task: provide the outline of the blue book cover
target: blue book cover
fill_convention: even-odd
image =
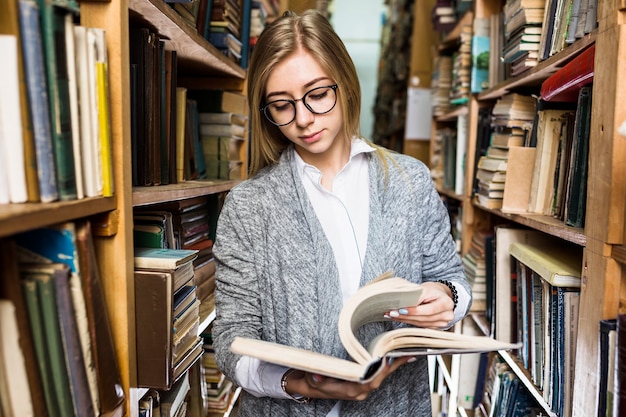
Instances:
[[[42,44],[39,7],[34,0],[19,0],[21,36],[23,40],[22,44],[25,63],[25,76],[27,84],[28,98],[34,137],[40,198],[42,202],[52,202],[59,198],[56,178],[51,127],[44,59]]]
[[[473,36],[472,41],[472,58],[471,81],[471,93],[479,93],[488,87],[489,80],[490,40],[488,36]]]
[[[242,45],[240,65],[242,69],[247,69],[250,52],[250,35],[251,13],[251,0],[242,0],[242,32],[241,41]]]

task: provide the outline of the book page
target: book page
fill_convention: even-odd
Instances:
[[[349,355],[356,361],[362,364],[370,363],[374,359],[365,347],[361,345],[355,335],[356,330],[367,323],[385,321],[384,313],[398,308],[416,305],[421,295],[422,290],[419,284],[415,284],[398,277],[386,278],[388,279],[377,280],[361,288],[351,299],[347,301],[342,310],[338,322],[338,329],[341,340]]]

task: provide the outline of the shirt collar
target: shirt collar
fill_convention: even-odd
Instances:
[[[346,165],[350,163],[354,157],[360,154],[374,152],[375,148],[368,144],[367,142],[360,138],[354,138],[351,142],[350,158]],[[293,160],[296,165],[298,171],[302,176],[307,167],[313,168],[315,171],[320,172],[317,168],[305,162],[296,151],[292,145],[291,150],[293,154]]]

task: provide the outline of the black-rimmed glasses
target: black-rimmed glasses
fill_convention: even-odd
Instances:
[[[324,114],[330,112],[336,104],[337,99],[336,92],[338,85],[334,85],[318,87],[306,92],[302,98],[293,100],[287,99],[283,99],[272,101],[263,106],[260,110],[271,123],[278,126],[284,126],[289,124],[295,120],[296,114],[296,102],[301,101],[309,111],[315,114]]]

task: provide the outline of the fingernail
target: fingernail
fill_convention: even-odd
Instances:
[[[312,374],[312,378],[314,382],[318,383],[322,381],[322,376],[317,374]]]
[[[412,357],[408,359],[407,362],[407,363],[411,363],[416,361],[417,359],[416,357]]]
[[[384,318],[390,319],[392,317],[388,314],[384,314]]]
[[[408,314],[408,310],[403,308],[402,308],[398,310],[399,314],[403,315],[407,315]]]
[[[388,366],[391,366],[393,364],[394,360],[394,358],[393,357],[389,357],[388,359],[387,357],[387,362]]]
[[[389,314],[390,317],[399,317],[399,315],[400,315],[398,311],[390,311]]]

